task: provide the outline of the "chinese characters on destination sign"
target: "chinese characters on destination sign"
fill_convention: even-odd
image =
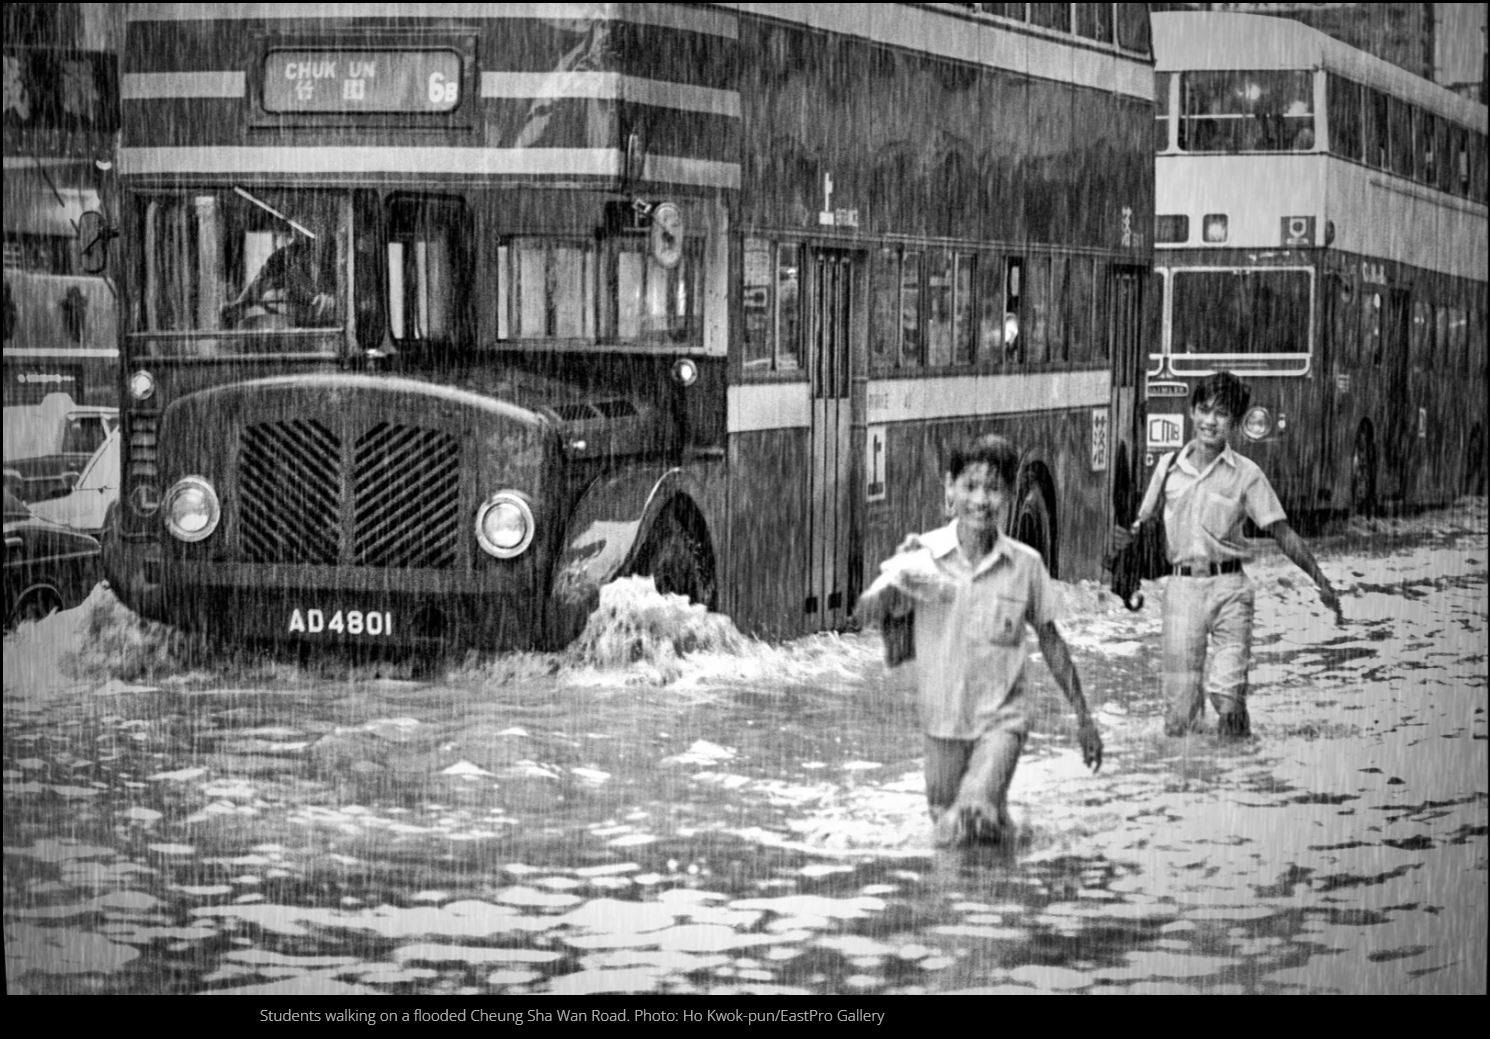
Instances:
[[[265,60],[263,94],[265,111],[277,113],[371,112],[439,113],[453,111],[460,102],[461,64],[459,55],[451,50],[349,51],[275,50]]]

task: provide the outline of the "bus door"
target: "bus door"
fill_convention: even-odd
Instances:
[[[856,497],[852,492],[853,452],[851,440],[851,368],[856,275],[854,254],[839,250],[818,249],[807,252],[810,396],[812,408],[810,434],[808,564],[804,607],[809,629],[834,629],[843,627],[853,606],[851,583],[858,526],[852,514]]]
[[[1134,485],[1141,472],[1145,441],[1142,389],[1146,381],[1147,353],[1158,345],[1144,342],[1145,270],[1134,267],[1113,267],[1109,275],[1107,325],[1109,340],[1111,379],[1109,457],[1113,522],[1128,524],[1134,517],[1143,488]]]
[[[1411,390],[1409,349],[1411,322],[1410,293],[1405,289],[1391,288],[1387,294],[1385,318],[1382,331],[1388,398],[1377,405],[1384,406],[1383,422],[1386,433],[1384,460],[1393,479],[1389,484],[1406,504],[1411,498],[1418,418],[1417,400]]]

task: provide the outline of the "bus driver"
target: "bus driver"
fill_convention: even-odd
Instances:
[[[336,301],[334,292],[325,290],[327,285],[334,285],[334,277],[311,241],[297,239],[277,249],[267,260],[235,300],[224,306],[222,315],[225,326],[246,330],[324,327],[336,323]]]

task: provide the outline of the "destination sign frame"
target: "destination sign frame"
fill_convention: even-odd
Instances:
[[[260,65],[260,100],[266,115],[295,117],[376,115],[448,117],[463,109],[467,91],[466,62],[459,48],[449,46],[407,47],[320,47],[275,46],[266,52]]]

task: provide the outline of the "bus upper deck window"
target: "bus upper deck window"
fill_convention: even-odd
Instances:
[[[1117,15],[1116,23],[1118,44],[1123,49],[1147,56],[1151,50],[1150,22],[1148,4],[1120,3],[1116,5]]]
[[[1312,74],[1302,71],[1192,71],[1181,74],[1181,107],[1180,146],[1187,151],[1235,152],[1250,151],[1308,151],[1314,147]]]

